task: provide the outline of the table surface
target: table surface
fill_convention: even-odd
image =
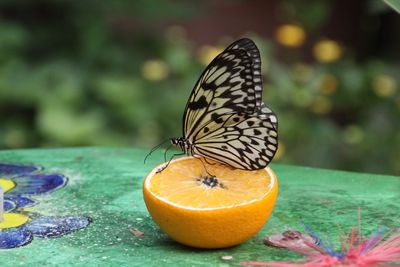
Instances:
[[[144,149],[98,148],[67,148],[65,149],[39,149],[0,151],[0,163],[32,164],[43,167],[43,171],[64,174],[69,180],[65,187],[51,193],[32,197],[40,202],[31,211],[48,215],[83,215],[91,217],[93,221],[86,228],[58,238],[35,238],[30,244],[17,248],[0,250],[0,266],[173,266],[240,266],[240,262],[248,260],[266,261],[292,258],[298,255],[286,250],[268,247],[263,244],[264,237],[270,233],[281,232],[289,227],[302,230],[301,221],[305,222],[334,243],[338,241],[338,224],[343,230],[357,225],[358,207],[361,211],[361,223],[364,233],[368,234],[380,227],[398,227],[400,223],[400,177],[346,172],[276,164],[271,164],[279,179],[279,194],[275,208],[268,222],[258,234],[247,242],[232,248],[216,250],[203,250],[190,248],[177,244],[160,231],[147,212],[142,196],[141,186],[145,175],[157,164],[163,161],[163,151],[153,154],[145,166],[143,160],[148,151]],[[132,228],[144,233],[143,237],[137,237],[131,233]],[[233,256],[232,260],[223,260],[222,256]]]

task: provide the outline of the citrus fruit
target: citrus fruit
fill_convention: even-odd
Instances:
[[[160,227],[167,234],[173,239],[183,244],[200,248],[222,248],[237,245],[252,237],[262,228],[272,211],[278,192],[278,185],[276,176],[272,170],[268,167],[264,169],[253,171],[234,169],[218,163],[206,164],[198,158],[190,157],[185,157],[171,161],[167,168],[158,173],[161,165],[156,167],[146,178],[143,184],[144,199],[148,210],[154,220]]]

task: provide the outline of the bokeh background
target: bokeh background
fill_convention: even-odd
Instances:
[[[257,0],[181,1],[175,0],[101,1],[89,0],[85,1],[49,0],[23,1],[1,0],[0,6],[0,149],[40,147],[97,146],[152,147],[167,138],[181,135],[181,119],[186,101],[201,72],[214,56],[233,40],[246,36],[254,39],[261,50],[264,76],[264,100],[277,112],[280,123],[280,148],[275,158],[275,162],[348,170],[400,175],[400,16],[383,2],[376,0],[331,1],[317,0],[298,1],[294,0],[269,1]]]

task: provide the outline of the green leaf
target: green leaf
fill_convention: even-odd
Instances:
[[[388,5],[399,13],[400,13],[400,0],[384,0],[385,3],[388,4]]]

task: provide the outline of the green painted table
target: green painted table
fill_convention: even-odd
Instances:
[[[43,171],[60,173],[68,177],[68,184],[63,188],[48,194],[32,197],[40,203],[29,210],[33,212],[49,215],[87,215],[94,221],[86,228],[58,238],[35,238],[27,245],[17,248],[0,250],[0,266],[135,266],[239,266],[242,260],[280,260],[298,256],[284,249],[276,249],[263,245],[263,239],[267,233],[282,232],[287,226],[299,229],[302,220],[319,232],[331,237],[332,242],[337,241],[338,223],[343,230],[357,224],[357,209],[361,209],[361,225],[367,235],[380,226],[395,227],[400,225],[400,177],[334,171],[276,164],[271,164],[279,179],[279,196],[271,218],[258,235],[241,245],[232,248],[220,250],[198,250],[179,245],[162,233],[149,216],[142,198],[141,186],[144,176],[157,164],[163,161],[163,152],[155,153],[144,166],[143,159],[148,150],[140,149],[86,148],[70,148],[66,149],[41,149],[0,151],[0,162],[37,165],[43,167]],[[144,236],[136,236],[131,232],[135,229],[142,232]],[[229,255],[234,257],[230,260],[224,260],[220,257]]]

